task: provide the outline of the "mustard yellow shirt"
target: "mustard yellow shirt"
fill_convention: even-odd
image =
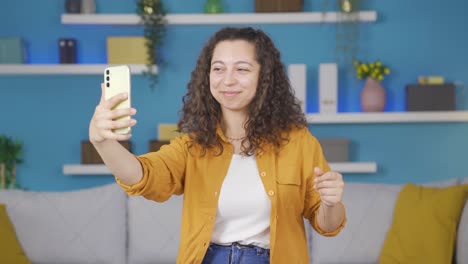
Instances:
[[[233,147],[227,140],[219,128],[217,132],[222,140],[224,151],[219,157],[212,151],[208,150],[205,156],[200,157],[197,152],[202,148],[196,147],[188,150],[187,143],[190,138],[186,135],[176,138],[156,152],[152,152],[138,157],[143,169],[143,178],[139,183],[129,186],[122,183],[117,179],[117,183],[130,195],[141,195],[148,199],[160,202],[166,201],[173,195],[184,195],[180,242],[177,263],[184,264],[201,263],[209,245],[216,216],[219,193],[233,154]],[[303,218],[306,218],[317,232],[326,236],[334,236],[344,227],[345,221],[333,232],[324,232],[318,227],[316,214],[321,202],[318,192],[313,189],[314,167],[318,166],[325,172],[330,170],[317,139],[305,128],[293,130],[290,134],[290,141],[277,152],[269,145],[263,146],[263,151],[257,151],[256,158],[260,176],[266,193],[271,201],[270,234],[270,263],[274,264],[295,263],[309,263],[308,251]]]

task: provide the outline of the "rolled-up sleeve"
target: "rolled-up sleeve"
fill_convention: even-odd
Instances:
[[[117,182],[128,195],[135,196],[140,195],[148,199],[160,202],[166,201],[173,194],[179,195],[183,193],[187,154],[186,147],[188,136],[184,135],[171,140],[170,144],[162,146],[160,150],[156,152],[152,152],[136,157],[140,163],[143,171],[143,176],[139,183],[131,185],[124,184],[118,179],[116,179]]]
[[[314,168],[318,167],[325,173],[331,170],[326,160],[319,142],[308,130],[305,130],[303,136],[303,152],[304,157],[310,157],[310,163],[306,162],[304,165],[303,172],[306,178],[306,191],[304,209],[303,213],[304,217],[308,219],[313,228],[320,234],[324,236],[336,236],[345,225],[346,221],[346,216],[340,226],[335,230],[331,232],[326,232],[322,230],[318,224],[318,213],[321,203],[320,194],[313,188],[315,176]]]

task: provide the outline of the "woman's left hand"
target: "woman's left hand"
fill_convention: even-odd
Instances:
[[[325,173],[319,168],[315,166],[314,170],[316,177],[314,181],[314,189],[317,190],[320,195],[322,203],[326,206],[331,207],[341,203],[344,189],[344,183],[342,175],[340,173],[331,171]]]

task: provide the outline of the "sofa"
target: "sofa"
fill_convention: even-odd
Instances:
[[[175,263],[178,245],[181,214],[183,196],[175,196],[166,202],[161,204],[146,200],[141,197],[128,197],[115,183],[86,189],[61,192],[37,192],[17,190],[0,190],[0,204],[6,204],[6,212],[15,230],[17,239],[30,262],[47,264],[58,263],[62,264],[73,263],[110,263],[114,264]],[[310,263],[316,264],[335,263],[377,263],[387,233],[392,223],[393,209],[403,185],[360,183],[347,183],[343,199],[347,209],[348,223],[337,237],[324,237],[319,235],[307,225],[306,231],[310,254]],[[456,239],[454,263],[468,264],[468,209],[466,203],[459,222]],[[426,185],[441,187],[450,186],[468,182],[468,178],[463,179],[454,179]]]

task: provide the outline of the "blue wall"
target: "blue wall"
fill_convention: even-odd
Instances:
[[[80,163],[80,141],[87,140],[88,124],[100,96],[99,84],[103,78],[99,75],[79,76],[0,76],[0,132],[23,140],[25,147],[24,163],[18,169],[20,183],[26,188],[33,190],[70,190],[99,185],[113,181],[112,176],[71,176],[62,174],[62,164]],[[462,0],[446,2],[431,0],[364,2],[364,8],[378,11],[378,23],[361,24],[361,59],[366,60],[380,59],[391,67],[393,73],[384,82],[389,98],[386,111],[400,111],[404,109],[404,86],[415,81],[418,75],[425,74],[443,75],[449,80],[468,84],[468,34],[466,30],[468,3]],[[315,125],[309,128],[317,137],[347,137],[351,139],[351,160],[356,161],[377,161],[379,168],[378,174],[345,175],[347,181],[387,182],[400,183],[408,181],[421,182],[468,176],[468,168],[464,163],[468,161],[468,123],[435,123],[431,124],[383,124]],[[17,0],[3,2],[0,11],[0,37],[19,36],[28,41],[29,63],[54,63],[58,62],[57,39],[61,37],[73,37],[78,39],[79,63],[106,63],[105,39],[109,35],[140,35],[143,28],[134,26],[83,26],[61,25],[60,20],[64,0],[35,1]],[[222,26],[169,26],[163,54],[168,64],[161,72],[160,85],[154,93],[150,91],[147,80],[141,76],[133,76],[133,103],[139,112],[136,117],[140,123],[134,130],[133,144],[135,153],[140,154],[147,152],[148,141],[157,137],[157,123],[176,123],[181,105],[181,99],[198,54],[208,37]],[[308,65],[309,113],[317,110],[316,88],[317,78],[317,65],[322,62],[329,62],[335,59],[335,25],[308,24],[304,25],[256,25],[269,33],[282,53],[284,64],[303,63]],[[340,67],[340,112],[359,112],[359,93],[362,82],[357,81]],[[97,0],[98,13],[134,13],[134,0]],[[166,0],[166,5],[171,13],[202,13],[204,1]],[[227,12],[254,12],[253,1],[224,0]],[[321,11],[324,5],[319,1],[305,0],[305,11]],[[467,109],[467,88],[458,92],[458,110]]]

